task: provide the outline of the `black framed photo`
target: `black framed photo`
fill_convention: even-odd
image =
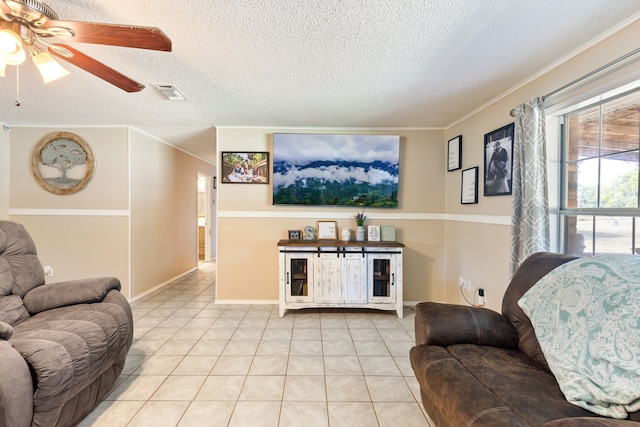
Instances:
[[[269,171],[270,169],[268,152],[222,152],[222,183],[250,184],[269,184]]]
[[[484,196],[512,195],[513,146],[514,140],[514,122],[484,135]]]
[[[288,232],[289,240],[300,240],[301,236],[301,231],[299,230],[289,230]]]
[[[478,185],[479,167],[477,166],[462,171],[461,184],[461,204],[474,204],[478,203]]]
[[[448,141],[448,161],[447,170],[450,171],[461,169],[462,153],[462,135],[458,135]]]

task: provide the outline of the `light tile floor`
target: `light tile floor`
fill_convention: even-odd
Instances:
[[[132,303],[135,325],[134,341],[124,370],[114,391],[81,422],[78,426],[109,427],[197,427],[287,427],[430,426],[420,402],[420,392],[409,362],[409,350],[413,345],[413,311],[406,307],[404,319],[398,319],[395,313],[370,310],[314,310],[290,311],[281,319],[276,305],[220,305],[215,303],[215,264],[201,264],[199,269]]]

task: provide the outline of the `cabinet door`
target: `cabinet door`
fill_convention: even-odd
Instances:
[[[350,254],[348,253],[344,255],[343,262],[342,276],[343,302],[348,303],[366,303],[367,299],[366,272],[366,260],[362,253],[356,254]]]
[[[341,258],[335,253],[329,254],[319,254],[314,260],[315,269],[314,273],[315,281],[314,285],[315,289],[314,302],[319,303],[342,303],[342,293],[340,269]]]
[[[370,253],[368,256],[368,302],[378,302],[391,303],[395,302],[396,294],[396,261],[395,256],[388,254],[374,254]]]
[[[288,302],[313,302],[313,254],[294,254],[287,254],[285,258],[285,300]]]

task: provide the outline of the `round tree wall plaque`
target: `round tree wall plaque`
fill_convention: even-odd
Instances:
[[[38,144],[32,155],[32,171],[35,178],[41,187],[54,194],[61,195],[73,194],[85,188],[93,176],[95,164],[93,152],[85,140],[76,134],[65,132],[57,132],[46,135]]]

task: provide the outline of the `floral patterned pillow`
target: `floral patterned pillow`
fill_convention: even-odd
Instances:
[[[531,320],[537,338],[549,365],[568,401],[576,405],[601,415],[622,419],[627,417],[627,413],[640,410],[640,257],[635,255],[601,255],[571,261],[553,270],[539,281],[517,302]]]

